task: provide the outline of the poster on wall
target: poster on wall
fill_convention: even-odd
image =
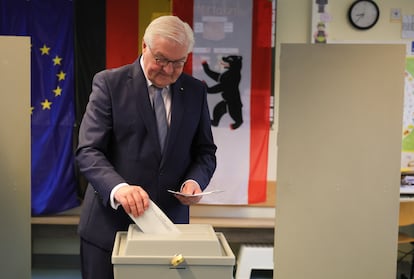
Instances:
[[[270,120],[269,122],[271,79],[272,53],[272,28],[274,12],[274,1],[262,0],[219,1],[203,0],[195,0],[185,3],[193,6],[193,13],[188,16],[188,9],[182,10],[183,3],[173,5],[173,13],[185,19],[190,19],[195,35],[195,44],[192,56],[191,72],[193,76],[204,82],[208,93],[207,97],[212,123],[212,130],[217,148],[217,168],[206,191],[221,191],[213,195],[207,195],[202,198],[201,203],[218,204],[248,204],[266,201],[268,147]]]
[[[328,43],[328,25],[331,20],[331,16],[329,12],[328,4],[328,0],[313,0],[312,5],[312,26],[311,43],[319,44],[323,44]]]
[[[405,81],[404,100],[403,123],[403,129],[402,152],[401,167],[402,171],[412,171],[414,168],[414,56],[408,56],[406,59],[406,66],[404,79]]]

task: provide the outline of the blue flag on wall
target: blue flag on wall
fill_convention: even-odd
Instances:
[[[73,139],[73,131],[75,119],[74,94],[74,48],[73,13],[73,2],[69,0],[0,0],[0,35],[31,36],[31,109],[31,132],[31,184],[32,215],[51,214],[63,211],[79,205],[74,168]]]

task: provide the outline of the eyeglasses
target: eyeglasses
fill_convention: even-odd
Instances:
[[[160,58],[155,55],[154,54],[149,46],[150,45],[147,45],[155,61],[155,62],[158,66],[165,67],[166,67],[170,62],[174,69],[179,69],[183,67],[186,62],[186,60],[176,60],[172,61],[164,58]]]

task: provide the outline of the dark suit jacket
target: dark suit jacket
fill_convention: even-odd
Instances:
[[[215,147],[212,135],[205,86],[199,81],[183,73],[175,84],[171,85],[172,100],[171,109],[171,122],[164,155],[161,154],[157,132],[156,120],[149,97],[146,80],[138,59],[133,64],[110,70],[99,72],[94,78],[89,102],[80,128],[79,141],[76,157],[79,168],[89,182],[84,199],[79,227],[80,237],[104,249],[112,250],[116,231],[126,231],[129,224],[133,223],[121,206],[116,211],[111,207],[109,199],[111,190],[118,184],[124,182],[143,187],[148,193],[150,197],[167,215],[174,223],[189,223],[189,208],[183,205],[171,194],[166,191],[170,189],[178,190],[183,182],[188,179],[195,179],[203,189],[208,185],[216,166]]]

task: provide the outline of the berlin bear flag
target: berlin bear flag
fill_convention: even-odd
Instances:
[[[63,211],[79,205],[74,167],[73,146],[74,110],[74,65],[73,2],[68,0],[34,0],[30,1],[22,0],[0,0],[0,35],[25,36],[31,36],[31,108],[26,108],[31,110],[31,189],[32,215],[51,214]]]
[[[195,35],[195,46],[190,61],[186,66],[186,71],[205,82],[207,87],[208,101],[212,122],[213,135],[217,146],[217,168],[211,181],[206,191],[223,190],[220,194],[204,196],[201,202],[220,204],[250,204],[266,201],[268,148],[270,123],[269,119],[272,64],[272,31],[274,6],[272,1],[264,0],[219,1],[203,0],[182,0],[173,2],[173,13],[192,25]]]

